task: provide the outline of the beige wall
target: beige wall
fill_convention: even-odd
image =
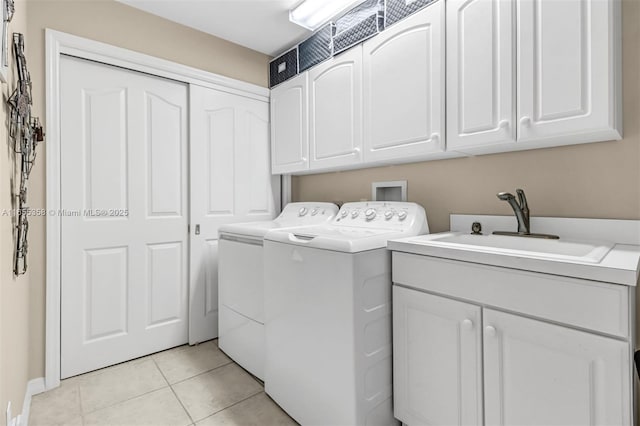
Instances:
[[[9,84],[1,84],[2,98],[0,113],[2,117],[0,128],[0,193],[0,419],[0,425],[5,423],[5,411],[8,401],[12,401],[13,416],[20,413],[29,375],[28,357],[29,345],[28,334],[31,321],[29,314],[31,294],[30,278],[27,274],[16,279],[13,275],[13,259],[14,241],[12,237],[14,225],[12,217],[4,214],[12,209],[12,184],[18,184],[19,177],[14,166],[12,148],[9,142],[6,123],[8,122],[6,100],[14,90],[16,83],[15,66],[12,61],[9,71]],[[14,17],[9,28],[10,32],[26,32],[26,9],[23,4],[17,3]]]
[[[33,85],[34,114],[45,120],[44,51],[44,29],[49,28],[122,47],[263,86],[268,84],[268,56],[146,13],[111,0],[17,0],[21,13],[16,15],[23,20],[26,31],[26,49]],[[6,407],[6,400],[12,399],[15,409],[20,412],[26,378],[44,377],[45,341],[45,236],[44,219],[34,218],[30,223],[30,277],[18,283],[12,281],[8,261],[12,243],[9,235],[11,223],[4,218],[0,218],[2,241],[0,257],[2,278],[2,321],[11,316],[11,326],[3,327],[2,344],[16,344],[15,350],[11,352],[4,345],[0,351],[0,361],[2,389],[0,412]],[[45,208],[45,144],[39,153],[38,163],[33,171],[30,192],[30,208]],[[6,149],[2,149],[0,163],[2,190],[2,208],[9,204]],[[5,334],[4,329],[11,330],[11,334]],[[2,133],[7,131],[0,126]]]
[[[420,203],[427,211],[431,232],[448,230],[450,213],[513,214],[507,203],[499,201],[494,194],[500,191],[514,192],[515,188],[525,189],[533,216],[547,216],[601,218],[640,219],[640,25],[640,0],[623,0],[623,38],[624,140],[600,143],[418,163],[353,171],[294,177],[293,182],[293,200],[354,201],[371,198],[371,181],[408,180],[408,200]]]

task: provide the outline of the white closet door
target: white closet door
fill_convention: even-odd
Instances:
[[[190,89],[191,137],[191,176],[190,317],[189,342],[193,344],[217,337],[218,333],[218,227],[227,223],[269,220],[274,217],[279,206],[279,176],[272,176],[270,172],[269,143],[269,103],[193,85]]]
[[[187,231],[188,212],[187,199],[187,88],[184,84],[106,65],[64,56],[61,60],[61,206],[68,212],[80,212],[77,216],[62,217],[61,377],[65,378],[186,343],[188,330]]]

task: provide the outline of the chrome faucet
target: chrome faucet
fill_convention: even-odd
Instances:
[[[518,197],[518,202],[513,194],[505,192],[498,193],[497,196],[500,200],[507,201],[514,211],[518,224],[517,232],[495,231],[492,233],[498,235],[517,236],[550,239],[558,239],[559,237],[555,235],[543,234],[534,234],[530,232],[530,214],[526,197],[524,191],[521,189],[517,189],[516,193]]]
[[[503,192],[498,193],[497,196],[500,200],[506,201],[509,203],[513,210],[517,219],[518,225],[518,233],[526,234],[530,234],[530,219],[528,206],[525,194],[522,189],[517,189],[516,192],[518,196],[519,203],[511,193]]]

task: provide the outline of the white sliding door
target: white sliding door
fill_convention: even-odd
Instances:
[[[66,213],[75,215],[62,217],[61,334],[61,374],[64,378],[186,343],[188,336],[188,251],[187,86],[181,83],[85,60],[63,56],[60,63],[61,157],[61,204]]]
[[[190,90],[191,132],[190,138],[191,162],[190,167],[191,183],[190,310],[189,342],[193,344],[211,339],[218,336],[218,274],[217,270],[218,250],[218,227],[227,223],[269,220],[279,211],[279,176],[271,176],[269,152],[269,103],[237,95],[192,85]]]

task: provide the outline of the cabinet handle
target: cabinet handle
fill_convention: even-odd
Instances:
[[[504,130],[508,129],[509,125],[509,121],[507,120],[501,120],[499,124],[499,128],[504,129]]]
[[[307,162],[308,161],[307,157],[302,157],[301,160],[303,162]]]
[[[520,124],[525,127],[529,127],[531,123],[531,118],[527,116],[523,116],[520,120]]]
[[[487,326],[485,329],[485,334],[489,337],[495,337],[497,333],[495,328],[492,326]]]
[[[439,134],[437,133],[433,133],[430,137],[432,141],[437,142],[439,139]]]
[[[462,325],[465,330],[471,330],[473,327],[473,321],[470,320],[470,319],[466,319],[462,321]]]
[[[361,150],[359,147],[355,147],[357,148],[354,148],[352,152],[357,155],[358,154],[362,151]]]

